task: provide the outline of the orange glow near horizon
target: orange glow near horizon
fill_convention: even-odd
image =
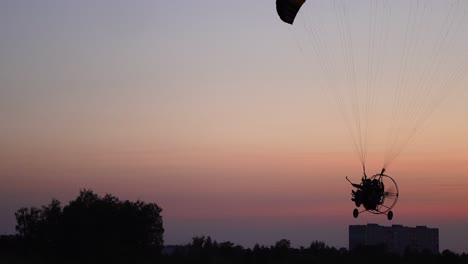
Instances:
[[[295,29],[304,30],[300,15],[296,28],[285,25],[276,17],[273,0],[249,1],[123,1],[117,6],[111,1],[43,1],[25,4],[21,1],[0,1],[0,145],[0,234],[14,232],[14,211],[23,206],[42,206],[54,197],[65,204],[86,187],[100,194],[110,193],[122,199],[139,199],[158,203],[163,209],[168,243],[185,243],[194,235],[214,233],[223,238],[254,243],[287,237],[309,244],[311,237],[346,247],[347,225],[371,223],[427,224],[449,228],[453,222],[461,231],[468,226],[468,120],[467,116],[468,76],[462,71],[453,79],[455,62],[467,62],[468,23],[460,23],[460,34],[450,31],[447,39],[455,42],[434,55],[441,26],[437,22],[447,17],[443,11],[452,7],[443,1],[427,1],[435,7],[422,12],[419,34],[402,35],[399,26],[406,29],[407,14],[396,10],[408,10],[412,1],[395,1],[388,43],[378,37],[372,49],[366,16],[358,16],[352,25],[354,42],[342,49],[334,10],[312,0],[312,19],[320,19],[322,41],[329,41],[315,57],[312,34],[298,35]],[[415,97],[430,106],[434,99],[444,99],[420,126],[420,130],[387,169],[400,188],[400,199],[395,208],[395,220],[391,223],[382,216],[363,214],[356,220],[352,216],[351,186],[344,177],[358,183],[362,175],[362,165],[354,149],[352,130],[367,131],[354,136],[357,143],[365,141],[367,175],[381,172],[389,135],[398,124],[417,123],[417,112],[405,111]],[[427,93],[420,83],[426,83],[425,88],[442,84],[451,92],[445,97]],[[395,89],[402,86],[400,117],[393,123]],[[376,93],[375,107],[369,110],[363,102],[372,83]],[[452,230],[441,244],[458,248],[459,233]],[[349,7],[359,15],[366,3],[376,3],[374,8],[386,7],[383,2],[363,0],[361,5]],[[468,9],[468,1],[453,1],[462,9],[452,11],[459,15]],[[356,55],[351,70],[348,53]],[[373,116],[367,125],[358,118]],[[319,59],[333,67],[327,71]],[[410,60],[406,68],[401,66],[405,58]],[[415,110],[425,113],[424,104]],[[411,128],[401,130],[411,136]],[[333,95],[341,90],[345,97]],[[346,116],[351,125],[346,127]],[[408,79],[404,86],[399,82]]]

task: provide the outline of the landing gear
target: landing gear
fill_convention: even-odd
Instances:
[[[354,218],[357,218],[359,214],[359,212],[357,208],[356,208],[353,210],[353,214]]]
[[[392,220],[393,216],[393,212],[391,211],[390,210],[387,214],[387,218],[388,220]]]

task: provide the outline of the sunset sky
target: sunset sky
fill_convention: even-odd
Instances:
[[[363,213],[356,219],[352,217],[351,186],[344,178],[360,181],[362,170],[348,130],[326,87],[327,79],[320,70],[320,61],[311,56],[310,41],[301,39],[301,16],[293,27],[284,23],[277,16],[274,0],[237,1],[193,0],[170,1],[152,0],[124,1],[1,0],[0,5],[0,234],[15,233],[14,211],[24,206],[42,206],[55,197],[65,204],[78,195],[80,189],[89,188],[100,194],[110,193],[122,199],[152,201],[161,206],[165,230],[165,244],[185,244],[198,235],[208,235],[219,241],[229,241],[250,247],[257,243],[269,245],[283,238],[290,239],[293,246],[307,246],[316,239],[336,247],[348,247],[348,225],[373,223],[411,226],[422,225],[439,228],[441,250],[448,249],[458,252],[468,252],[466,237],[468,230],[468,71],[461,72],[459,80],[444,82],[443,75],[452,73],[451,64],[468,62],[468,35],[462,26],[459,34],[449,35],[454,47],[439,54],[449,56],[449,61],[438,64],[439,80],[452,90],[421,127],[421,131],[386,170],[399,184],[400,198],[394,210],[394,219]],[[389,111],[393,97],[377,90],[380,102],[375,109],[374,130],[368,147],[367,164],[368,174],[380,172],[384,153]],[[375,54],[385,54],[390,66],[399,59],[402,48],[388,49],[378,45]],[[420,22],[444,18],[444,9],[430,8]],[[380,80],[381,87],[392,87],[389,76],[402,68],[389,66]],[[427,43],[414,41],[415,50],[430,51],[438,42]],[[345,82],[340,60],[334,60],[338,64],[332,72],[338,82]],[[321,15],[332,20],[334,13],[325,6]],[[414,55],[410,60],[430,62],[432,58]],[[406,21],[406,16],[393,12],[394,21]],[[462,1],[460,14],[468,10],[468,2]],[[356,60],[358,67],[368,61],[366,56]],[[404,44],[403,38],[394,37],[389,40]],[[354,46],[356,51],[365,51],[368,46]],[[404,8],[403,1],[397,1],[395,9]],[[367,0],[361,0],[355,7],[364,6]]]

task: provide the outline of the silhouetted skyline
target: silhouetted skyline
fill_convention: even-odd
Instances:
[[[54,0],[32,1],[0,1],[0,190],[0,234],[14,234],[14,212],[20,207],[46,204],[54,197],[67,204],[83,188],[90,188],[100,194],[111,193],[122,199],[140,199],[160,205],[164,210],[166,244],[186,244],[195,236],[208,235],[219,241],[231,241],[250,248],[256,243],[270,245],[283,238],[289,238],[293,246],[307,245],[315,239],[339,248],[348,246],[348,225],[373,223],[382,224],[423,225],[440,228],[440,251],[468,252],[465,236],[468,231],[468,166],[467,75],[433,114],[417,136],[387,171],[398,183],[401,193],[391,222],[384,217],[364,213],[355,220],[352,215],[351,187],[344,176],[357,183],[362,177],[362,168],[340,114],[323,91],[324,79],[316,62],[305,60],[291,27],[278,19],[274,0],[241,1],[153,1],[149,0],[65,1]],[[385,139],[386,119],[382,119],[369,143],[368,174],[380,173]],[[426,18],[444,16],[439,9],[428,9]],[[460,43],[468,43],[468,34],[462,34],[453,39]],[[399,56],[393,49],[387,49],[386,57]],[[391,98],[383,97],[381,105],[391,105]],[[398,1],[398,5],[422,1]],[[455,54],[466,58],[468,51]],[[467,10],[468,1],[460,4]]]

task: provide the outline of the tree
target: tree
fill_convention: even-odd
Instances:
[[[19,235],[23,238],[28,240],[33,239],[38,235],[41,218],[42,211],[36,207],[24,208],[24,207],[15,212],[15,216],[17,223],[15,228]]]
[[[283,249],[287,250],[290,249],[291,245],[291,244],[290,240],[286,239],[282,239],[278,241],[275,244],[275,248],[279,249]]]
[[[84,189],[80,191],[78,197],[63,208],[58,200],[54,199],[50,204],[39,209],[35,207],[19,209],[15,214],[17,222],[16,229],[22,239],[30,241],[34,240],[43,247],[47,247],[45,251],[49,252],[53,251],[63,253],[67,256],[76,258],[100,256],[105,257],[137,256],[141,257],[159,253],[164,243],[163,236],[164,231],[161,214],[162,209],[156,203],[146,203],[142,201],[121,201],[116,197],[110,194],[101,197],[92,191]]]
[[[287,259],[288,255],[289,252],[291,248],[291,244],[290,240],[286,239],[281,239],[275,243],[275,245],[273,249],[273,256],[277,259],[283,261]]]

